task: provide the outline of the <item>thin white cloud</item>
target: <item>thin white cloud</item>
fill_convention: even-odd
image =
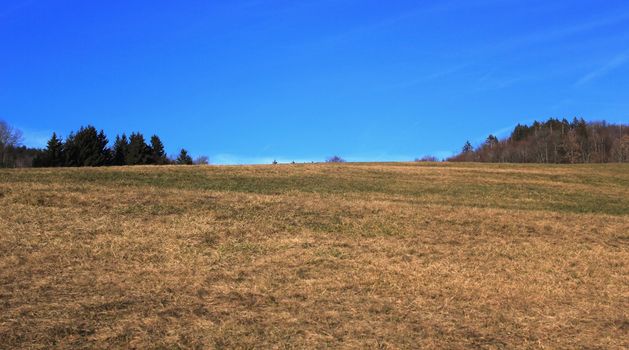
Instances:
[[[52,134],[52,131],[46,130],[36,130],[25,128],[21,128],[17,127],[22,131],[22,144],[28,147],[41,148],[46,147],[47,142],[50,138]]]
[[[404,81],[397,83],[382,86],[379,90],[403,89],[412,87],[422,83],[428,82],[439,79],[447,77],[459,72],[472,65],[472,63],[463,63],[453,66],[444,68],[443,70],[437,71],[430,74],[413,79]]]
[[[490,134],[499,138],[500,139],[504,138],[510,135],[511,133],[518,124],[525,125],[529,125],[533,123],[536,119],[527,119],[525,120],[521,120],[518,122],[502,128],[494,130],[494,131],[488,134],[477,137],[473,139],[474,143],[479,144],[485,141]]]
[[[424,4],[397,13],[373,22],[353,27],[331,36],[323,38],[314,44],[340,44],[360,36],[364,36],[377,31],[388,29],[409,21],[417,20],[418,17],[450,12],[469,10],[473,8],[480,8],[512,1],[514,0],[479,0],[475,1],[459,0],[443,1],[430,4]]]
[[[622,54],[618,55],[606,63],[602,66],[592,71],[585,75],[575,82],[574,86],[578,87],[588,83],[593,80],[600,78],[608,74],[614,70],[626,64],[629,60],[629,56],[626,52]]]
[[[534,32],[520,36],[514,36],[500,42],[489,43],[484,46],[474,48],[469,54],[479,54],[484,56],[491,55],[497,55],[516,50],[520,50],[526,47],[556,42],[585,33],[611,26],[616,25],[629,21],[629,13],[625,12],[623,13],[617,13],[571,24],[556,27]]]

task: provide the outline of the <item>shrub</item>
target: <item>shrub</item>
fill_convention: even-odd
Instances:
[[[334,155],[336,156],[329,157],[326,161],[328,163],[345,163],[346,161],[342,158],[338,156]]]
[[[415,162],[437,162],[439,161],[435,156],[427,155],[421,158],[417,158],[416,157]]]

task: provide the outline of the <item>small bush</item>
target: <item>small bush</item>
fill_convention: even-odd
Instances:
[[[439,162],[439,161],[436,156],[426,155],[421,158],[417,158],[416,157],[415,162]]]
[[[329,157],[326,161],[328,163],[344,163],[347,161],[342,158],[338,156],[334,155],[336,156]]]

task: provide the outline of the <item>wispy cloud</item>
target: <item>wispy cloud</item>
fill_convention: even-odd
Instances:
[[[593,80],[600,78],[608,74],[614,70],[624,65],[629,61],[629,54],[625,53],[618,55],[606,63],[602,66],[586,74],[575,82],[574,86],[578,87],[586,84]]]
[[[463,64],[454,65],[432,73],[412,79],[391,84],[382,86],[380,90],[401,89],[412,87],[417,85],[423,83],[446,77],[461,71],[468,67],[472,66],[472,63],[461,63]]]
[[[476,93],[480,92],[484,92],[492,90],[500,90],[508,88],[518,83],[525,81],[536,79],[536,77],[530,75],[525,77],[523,76],[501,76],[496,73],[497,72],[493,70],[478,78],[475,88],[472,90]]]
[[[469,10],[473,8],[480,8],[504,3],[511,0],[479,0],[475,1],[459,0],[446,1],[436,2],[428,5],[424,4],[382,18],[367,24],[359,25],[323,39],[316,44],[336,44],[345,42],[360,36],[364,36],[377,31],[387,30],[403,23],[416,20],[422,16],[428,16],[443,13]]]
[[[600,29],[629,21],[629,13],[625,12],[621,13],[617,13],[590,19],[589,21],[583,21],[576,23],[568,24],[530,33],[520,36],[514,36],[502,41],[490,43],[481,47],[476,47],[469,53],[474,54],[480,54],[484,56],[491,55],[498,55],[515,50],[520,50],[526,47],[557,42],[586,33]]]
[[[20,128],[18,125],[18,129],[22,131],[22,143],[28,147],[41,148],[45,147],[50,137],[51,137],[52,131],[48,130],[37,130],[26,128]]]
[[[472,140],[474,143],[479,144],[485,141],[490,134],[495,136],[501,139],[506,137],[510,135],[514,128],[519,124],[525,125],[529,125],[533,123],[536,119],[526,119],[502,128],[494,130],[488,134],[477,137]]]

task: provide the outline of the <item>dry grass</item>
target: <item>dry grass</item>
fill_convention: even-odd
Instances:
[[[317,164],[301,165],[222,167],[146,167],[94,169],[0,170],[0,348],[434,348],[585,348],[626,349],[629,345],[629,165],[552,166],[453,164]]]

